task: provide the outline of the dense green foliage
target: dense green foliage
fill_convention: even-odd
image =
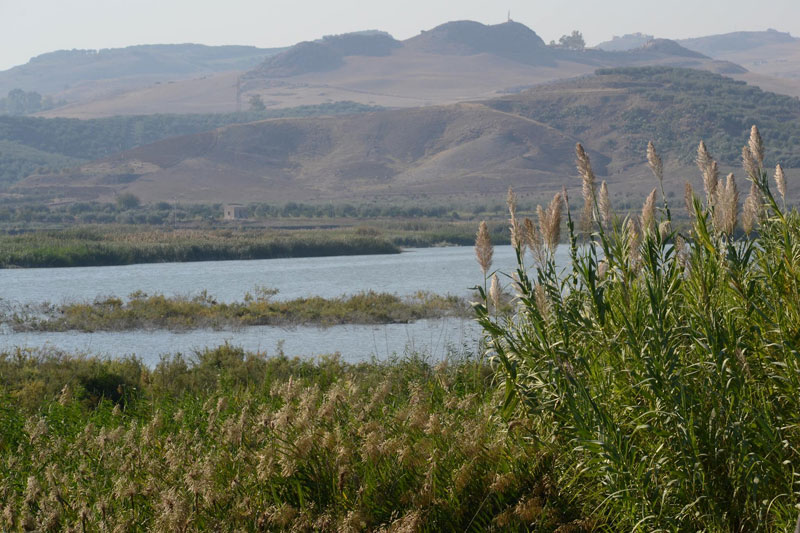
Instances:
[[[595,77],[573,82],[557,95],[544,91],[485,102],[490,106],[523,115],[545,123],[581,139],[607,155],[614,154],[620,161],[637,162],[648,141],[653,141],[665,152],[690,162],[696,139],[704,139],[722,164],[737,165],[741,154],[741,139],[746,137],[752,124],[760,124],[765,133],[769,159],[792,168],[800,167],[800,155],[795,148],[800,145],[800,101],[796,98],[764,91],[736,80],[706,71],[665,67],[599,69]]]
[[[105,224],[114,223],[129,224],[133,223],[157,225],[178,222],[206,221],[210,220],[221,221],[223,217],[223,205],[218,203],[200,204],[187,204],[163,202],[136,206],[118,199],[115,204],[92,202],[78,202],[65,205],[48,205],[44,203],[29,203],[21,204],[8,202],[0,207],[0,226],[18,228],[46,224]],[[363,203],[359,204],[341,203],[313,204],[290,202],[281,205],[261,203],[247,204],[246,209],[250,220],[270,220],[278,218],[345,218],[364,219],[387,218],[446,218],[455,219],[485,211],[483,207],[457,205],[422,205],[412,200],[407,202],[385,203]],[[502,204],[498,203],[491,208],[493,214],[501,214],[504,210]],[[119,197],[130,199],[126,193]],[[466,209],[467,213],[460,215]]]
[[[442,296],[423,292],[404,298],[391,294],[368,291],[353,295],[335,298],[309,297],[290,300],[275,300],[271,298],[277,291],[258,287],[254,294],[248,293],[244,302],[220,303],[209,297],[205,291],[194,297],[168,297],[159,294],[150,296],[141,292],[133,293],[127,301],[114,297],[98,300],[93,302],[40,306],[0,318],[17,330],[62,331],[71,330],[90,331],[164,328],[173,329],[204,328],[230,328],[259,325],[277,325],[281,326],[314,325],[404,323],[422,319],[456,315],[464,316],[469,308],[465,300],[454,296]]]
[[[757,134],[751,141],[752,164],[746,169],[755,185],[742,213],[742,226],[749,232],[751,217],[758,220],[758,233],[733,238],[739,208],[733,179],[718,183],[710,158],[704,166],[707,204],[693,197],[694,224],[689,231],[677,233],[669,226],[670,210],[665,201],[660,222],[654,208],[655,189],[639,221],[611,221],[587,163],[581,166],[592,231],[585,246],[579,246],[569,219],[572,265],[564,272],[557,271],[551,251],[532,241],[535,260],[531,264],[519,245],[515,313],[508,317],[496,316],[486,301],[476,308],[488,342],[488,352],[503,379],[508,411],[519,407],[527,424],[553,435],[567,465],[560,483],[574,488],[574,497],[599,513],[617,531],[790,531],[798,517],[800,448],[800,213],[779,208],[760,163]],[[781,175],[775,181],[783,196],[786,186]]]
[[[243,123],[272,118],[313,116],[356,113],[375,110],[379,108],[351,102],[334,103],[252,112],[171,115],[167,114],[119,116],[107,118],[86,120],[57,118],[41,118],[10,116],[0,116],[0,188],[5,188],[39,169],[57,170],[74,165],[76,161],[86,161],[100,159],[122,151],[170,137],[198,133],[231,124]]]
[[[113,361],[21,352],[0,354],[0,530],[258,531],[485,531],[489,530],[590,531],[593,521],[583,518],[556,481],[557,460],[546,445],[525,440],[526,426],[509,430],[495,415],[490,368],[469,358],[434,367],[416,355],[386,363],[343,364],[334,356],[313,363],[281,356],[269,358],[225,346],[187,357],[168,357],[152,370],[132,358]]]
[[[381,237],[352,231],[322,230],[317,231],[307,230],[288,231],[270,230],[232,231],[228,230],[204,231],[191,230],[159,231],[135,231],[130,228],[126,231],[114,227],[102,229],[88,227],[0,236],[0,267],[55,267],[120,265],[142,263],[258,259],[285,257],[308,257],[389,253],[399,253],[400,249]]]
[[[421,247],[470,244],[474,238],[474,225],[466,222],[445,222],[436,220],[398,221],[374,221],[367,225],[348,221],[300,219],[296,225],[262,227],[252,224],[236,229],[220,229],[202,218],[189,229],[177,229],[131,225],[100,225],[69,227],[65,229],[0,233],[0,268],[29,267],[101,266],[140,263],[243,259],[263,259],[283,257],[304,257],[391,253],[399,253],[401,247]],[[508,238],[503,231],[504,223],[498,222],[491,225],[494,244],[508,244]],[[205,213],[202,207],[195,213]]]
[[[5,98],[0,98],[0,115],[25,115],[34,113],[52,108],[58,105],[49,97],[44,97],[36,91],[26,91],[19,89],[12,89]]]

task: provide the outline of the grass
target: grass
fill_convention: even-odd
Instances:
[[[144,226],[106,224],[31,231],[15,234],[0,234],[0,268],[25,267],[59,267],[124,265],[141,263],[239,260],[400,253],[402,247],[422,247],[444,245],[469,245],[475,236],[472,223],[450,223],[439,221],[374,222],[367,225],[352,221],[335,222],[326,227],[319,221],[310,220],[298,227],[252,227],[236,229],[167,229]],[[491,226],[497,244],[508,242],[499,222]]]
[[[290,231],[174,230],[143,230],[139,228],[110,226],[76,228],[0,236],[0,267],[58,267],[123,265],[139,263],[263,259],[286,257],[315,257],[319,256],[399,253],[400,249],[384,239],[351,231],[300,230]]]
[[[113,297],[86,303],[72,303],[56,306],[46,305],[15,312],[5,317],[4,321],[18,331],[117,331],[135,329],[178,329],[209,328],[224,329],[260,325],[294,326],[299,325],[373,324],[404,323],[422,319],[449,316],[465,316],[469,314],[469,306],[463,298],[452,296],[441,296],[423,292],[404,298],[391,294],[370,291],[336,298],[309,297],[285,301],[271,300],[276,291],[260,288],[253,295],[248,292],[244,302],[218,303],[204,292],[194,298],[172,297],[135,292],[127,301]]]
[[[552,252],[530,233],[517,238],[516,309],[510,317],[493,312],[488,296],[476,309],[487,340],[487,357],[493,361],[505,393],[504,410],[535,428],[530,438],[551,434],[567,469],[560,473],[559,486],[571,486],[572,495],[616,531],[790,531],[798,518],[800,447],[800,213],[783,208],[783,200],[772,195],[756,129],[745,152],[745,173],[754,185],[741,217],[746,234],[734,239],[739,211],[733,178],[718,181],[710,159],[700,158],[706,185],[704,200],[691,193],[687,196],[695,219],[689,231],[677,232],[670,226],[671,208],[665,200],[659,210],[648,201],[641,217],[614,218],[603,205],[588,159],[579,157],[590,224],[582,247],[572,219],[568,219],[572,264],[564,273],[556,270]],[[661,162],[654,150],[648,156],[654,173],[661,180]],[[531,260],[523,243],[529,243],[534,253]]]
[[[82,529],[258,531],[485,531],[489,530],[586,531],[594,525],[591,517],[583,516],[555,482],[558,463],[546,444],[528,442],[524,425],[511,430],[495,414],[491,368],[471,358],[433,365],[415,354],[389,362],[348,365],[331,356],[315,363],[282,357],[266,358],[226,346],[197,353],[190,359],[173,355],[150,370],[134,359],[105,360],[52,353],[14,352],[0,357],[0,529]]]

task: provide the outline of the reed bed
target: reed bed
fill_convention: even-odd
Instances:
[[[126,300],[114,297],[101,299],[87,303],[73,303],[58,305],[43,304],[9,311],[0,320],[17,331],[116,331],[138,329],[160,329],[183,330],[201,328],[229,329],[250,326],[266,325],[283,326],[313,325],[326,327],[341,324],[373,324],[406,323],[422,319],[456,316],[465,317],[470,315],[470,307],[465,299],[454,296],[442,296],[422,291],[407,297],[371,291],[334,298],[308,297],[291,300],[273,300],[272,296],[278,291],[261,288],[245,295],[245,302],[218,303],[204,291],[195,297],[169,297],[159,294],[134,293]]]
[[[532,442],[525,437],[532,428],[521,425],[511,429],[497,417],[491,370],[482,362],[468,358],[435,365],[414,354],[390,362],[349,365],[332,356],[315,362],[245,353],[228,345],[198,353],[190,359],[173,355],[150,370],[133,358],[114,361],[52,353],[18,352],[0,355],[0,530],[137,531],[490,531],[494,530],[587,531],[595,525],[591,517],[584,517],[556,483],[557,458],[546,443]]]
[[[798,518],[800,481],[800,213],[783,205],[787,186],[781,166],[768,176],[760,134],[754,126],[742,157],[750,192],[740,212],[739,184],[733,175],[721,179],[716,162],[701,142],[696,159],[703,181],[702,194],[687,184],[686,202],[693,224],[680,232],[672,226],[671,209],[661,187],[664,167],[653,145],[648,146],[648,162],[657,182],[638,216],[616,217],[607,202],[607,184],[598,184],[585,151],[578,145],[577,156],[584,203],[582,221],[572,221],[566,191],[556,197],[548,210],[541,209],[538,222],[517,219],[510,191],[511,231],[517,254],[517,270],[509,275],[515,296],[512,314],[497,313],[486,285],[493,274],[490,266],[482,265],[486,282],[476,311],[487,340],[486,355],[498,373],[498,389],[504,392],[503,413],[531,427],[530,438],[537,441],[551,435],[565,469],[559,472],[557,486],[568,487],[573,500],[612,531],[792,531]],[[571,266],[558,272],[553,258],[556,233],[561,224],[560,205],[567,214]],[[769,185],[773,176],[778,197]]]
[[[85,227],[0,236],[0,267],[57,267],[122,265],[141,263],[263,259],[286,257],[313,257],[324,256],[399,253],[401,249],[379,236],[359,234],[352,231],[299,230],[291,231],[269,230],[238,231],[226,230],[145,230],[128,227]]]

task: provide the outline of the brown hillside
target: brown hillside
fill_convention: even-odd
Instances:
[[[643,163],[647,142],[654,139],[669,170],[666,191],[679,199],[685,178],[696,174],[692,157],[700,138],[705,140],[724,170],[740,167],[741,148],[754,122],[760,126],[769,150],[768,160],[790,169],[800,168],[800,101],[705,71],[659,67],[605,69],[592,76],[552,84],[479,103],[467,103],[333,117],[269,120],[161,141],[62,174],[33,175],[14,188],[17,193],[72,199],[110,199],[122,192],[132,192],[147,202],[174,199],[185,201],[327,201],[395,195],[495,195],[513,184],[521,193],[550,194],[575,176],[573,146],[578,139],[590,150],[597,174],[612,183],[622,198],[643,197],[654,185]]]
[[[557,190],[564,176],[572,173],[571,161],[575,140],[542,123],[475,104],[380,112],[318,119],[282,119],[232,126],[204,134],[174,138],[126,152],[114,158],[90,164],[68,174],[33,176],[18,186],[17,192],[44,192],[64,198],[111,198],[122,192],[132,192],[147,202],[173,198],[185,201],[278,201],[347,198],[356,195],[473,192],[502,192],[511,184],[523,191],[530,188]],[[596,153],[595,158],[600,169],[607,159]]]

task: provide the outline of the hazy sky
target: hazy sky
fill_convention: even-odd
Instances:
[[[639,31],[662,37],[680,38],[735,31],[773,28],[800,36],[800,0],[663,0],[416,0],[127,0],[0,0],[0,70],[24,63],[32,56],[59,49],[94,49],[160,43],[244,44],[265,47],[284,46],[326,35],[366,29],[382,29],[402,40],[446,21],[469,19],[489,24],[505,21],[509,9],[513,19],[530,27],[548,42],[575,29],[582,31],[588,44],[592,45],[615,36]]]

